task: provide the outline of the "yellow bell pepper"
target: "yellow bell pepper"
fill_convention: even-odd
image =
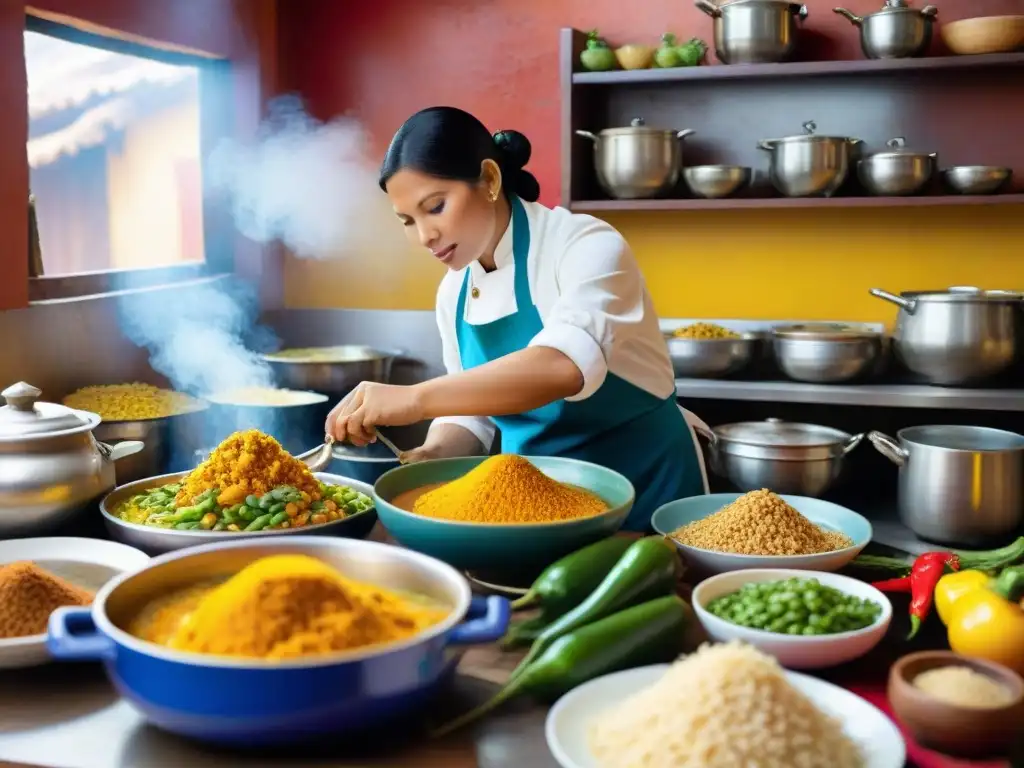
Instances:
[[[1024,567],[1019,566],[1006,569],[995,579],[983,586],[960,595],[951,605],[947,627],[949,644],[954,652],[999,663],[1024,675],[1024,610],[1020,603],[1024,590]]]
[[[941,577],[936,586],[934,595],[935,609],[944,626],[948,626],[953,606],[961,597],[984,587],[988,584],[990,578],[987,573],[979,570],[965,570],[948,573]]]

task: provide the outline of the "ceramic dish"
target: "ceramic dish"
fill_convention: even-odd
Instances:
[[[403,492],[458,479],[484,461],[486,456],[420,462],[399,467],[381,476],[374,487],[375,504],[382,523],[393,537],[404,546],[437,558],[461,570],[485,571],[489,574],[537,572],[561,557],[617,532],[626,520],[634,500],[634,487],[625,477],[605,467],[571,459],[551,457],[527,457],[536,467],[555,480],[589,490],[601,497],[610,506],[606,512],[591,517],[557,522],[514,524],[467,523],[421,516],[395,507],[390,501]]]
[[[191,530],[184,531],[140,525],[122,520],[113,513],[123,501],[145,490],[176,482],[188,473],[175,473],[123,485],[111,492],[99,505],[107,529],[114,538],[155,555],[197,545],[249,538],[263,539],[301,535],[311,536],[330,535],[352,538],[364,538],[369,535],[377,521],[377,516],[374,508],[331,522],[299,528],[267,530],[252,532],[238,532]],[[371,486],[352,479],[317,471],[314,475],[321,482],[349,487],[372,498],[373,490]]]
[[[562,697],[548,713],[545,730],[548,746],[562,768],[598,768],[587,745],[587,733],[591,722],[603,711],[655,683],[668,669],[670,665],[653,665],[607,675],[586,683]],[[797,673],[786,672],[787,681],[805,695],[821,710],[841,721],[844,731],[861,749],[864,756],[864,768],[903,768],[906,753],[904,740],[895,725],[878,709],[860,697],[830,683]]]
[[[1024,717],[1024,682],[1018,674],[1002,665],[967,657],[948,651],[926,651],[903,656],[890,670],[887,692],[889,701],[894,713],[921,745],[946,753],[968,758],[988,758],[1006,755],[1021,738],[1020,724]],[[916,688],[912,683],[916,676],[931,669],[953,665],[967,667],[1000,683],[1009,689],[1013,698],[1007,705],[997,708],[969,708],[945,703]]]
[[[835,666],[861,657],[874,648],[884,637],[891,621],[892,605],[883,593],[864,582],[838,574],[809,571],[764,569],[727,572],[704,580],[694,589],[691,597],[693,609],[706,633],[714,640],[724,642],[735,639],[741,640],[776,658],[782,666],[793,669],[814,669]],[[792,636],[744,627],[713,615],[707,609],[708,604],[715,599],[735,592],[747,584],[782,580],[790,578],[815,578],[822,584],[853,596],[870,600],[879,604],[883,610],[874,623],[862,629],[828,635],[804,636]]]
[[[744,569],[779,568],[832,572],[838,570],[855,558],[870,541],[872,536],[872,527],[868,520],[854,511],[830,502],[804,496],[780,495],[784,500],[810,521],[823,528],[844,533],[854,542],[851,546],[837,551],[808,555],[780,556],[734,554],[701,549],[683,544],[672,539],[691,567],[706,574],[720,573]],[[671,502],[659,508],[652,517],[652,526],[656,532],[669,536],[682,526],[705,518],[734,501],[744,494],[734,493],[721,493],[687,498]]]
[[[56,658],[71,661],[103,661],[112,685],[157,727],[189,738],[226,745],[255,747],[334,739],[389,722],[427,704],[454,667],[448,646],[494,641],[506,631],[510,612],[508,600],[500,597],[472,598],[467,581],[449,565],[403,548],[355,539],[295,536],[224,541],[161,556],[134,573],[117,577],[100,590],[91,608],[61,608],[51,616],[47,646]],[[123,628],[150,602],[174,589],[234,574],[257,559],[277,554],[304,554],[325,561],[348,577],[401,592],[419,595],[452,608],[445,619],[414,637],[382,645],[314,657],[279,660],[243,659],[181,652],[135,638]]]
[[[22,561],[31,561],[62,579],[94,592],[98,590],[111,579],[123,573],[136,570],[149,562],[149,556],[134,548],[118,543],[86,538],[54,537],[0,541],[0,564]],[[20,638],[0,639],[0,669],[5,669],[34,666],[50,662],[51,658],[46,646],[46,634],[40,634]]]

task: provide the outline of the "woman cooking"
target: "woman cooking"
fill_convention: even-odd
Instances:
[[[530,143],[514,130],[492,134],[470,113],[451,107],[435,107],[416,113],[397,131],[384,158],[379,180],[408,236],[449,268],[437,293],[436,312],[447,375],[410,386],[363,382],[331,411],[325,428],[336,439],[362,445],[374,440],[375,428],[433,420],[423,445],[404,454],[411,461],[488,453],[498,427],[503,453],[571,457],[610,467],[632,480],[637,498],[625,528],[645,531],[656,508],[667,501],[708,492],[699,446],[676,400],[672,366],[642,274],[625,240],[613,227],[597,219],[539,205],[539,183],[524,167],[530,158]]]

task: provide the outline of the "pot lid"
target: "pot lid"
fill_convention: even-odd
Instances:
[[[878,158],[886,158],[904,156],[933,156],[933,153],[918,151],[906,148],[906,139],[903,137],[895,137],[886,142],[887,149],[872,153],[869,157]]]
[[[742,422],[715,427],[713,431],[718,439],[733,442],[766,447],[826,447],[849,440],[851,436],[839,430],[823,426],[791,422],[771,418],[764,421]]]
[[[643,117],[635,117],[630,121],[630,126],[605,129],[599,132],[601,136],[608,136],[635,135],[640,134],[655,135],[668,134],[674,137],[677,131],[667,129],[655,128],[647,126]]]
[[[880,331],[876,331],[864,326],[852,325],[837,323],[809,323],[778,326],[773,329],[773,335],[778,338],[793,339],[849,341],[863,339],[873,339],[882,335]]]
[[[982,289],[972,286],[955,286],[945,290],[912,291],[903,292],[899,295],[908,299],[925,302],[944,303],[975,303],[980,302],[1003,303],[1011,303],[1020,302],[1024,296],[1021,292],[1003,289],[989,290]]]
[[[917,14],[921,13],[921,10],[910,6],[908,0],[886,0],[882,8],[878,11],[870,15],[896,14],[909,12]]]
[[[816,132],[818,127],[814,121],[807,121],[802,126],[804,133],[800,135],[795,135],[774,139],[765,140],[768,144],[791,143],[812,143],[841,141],[845,142],[850,141],[861,141],[850,137],[818,135]]]
[[[41,390],[24,382],[19,382],[2,391],[2,396],[8,403],[0,408],[0,437],[32,436],[36,435],[62,432],[90,425],[90,415],[59,404],[37,401],[42,394]],[[94,416],[95,423],[99,423],[99,416]]]

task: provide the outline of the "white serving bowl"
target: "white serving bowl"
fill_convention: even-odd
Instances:
[[[800,570],[758,569],[723,573],[702,581],[692,592],[692,606],[706,633],[715,641],[741,640],[776,658],[782,666],[793,669],[816,669],[834,666],[857,659],[871,651],[886,634],[892,615],[892,604],[881,591],[864,582],[838,574]],[[712,615],[705,607],[713,600],[735,592],[749,584],[785,580],[790,578],[817,579],[821,584],[859,598],[871,600],[881,605],[881,613],[873,624],[861,629],[828,635],[805,636],[780,634],[741,626]]]

